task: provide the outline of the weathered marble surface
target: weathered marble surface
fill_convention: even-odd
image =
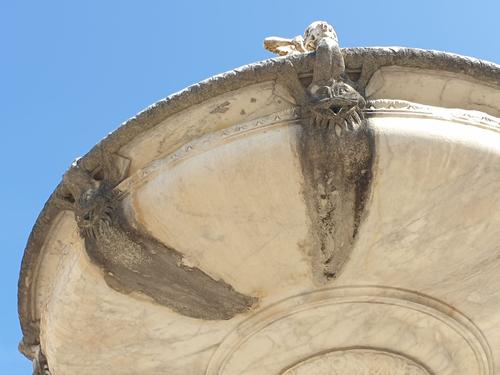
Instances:
[[[383,68],[366,87],[371,101],[365,109],[368,128],[372,131],[375,150],[372,184],[366,208],[353,249],[339,277],[321,285],[314,277],[311,256],[315,248],[306,204],[299,141],[304,122],[293,98],[274,80],[253,83],[194,105],[166,118],[121,146],[117,153],[131,162],[128,177],[119,185],[126,214],[133,224],[146,228],[149,234],[183,254],[182,264],[197,267],[216,280],[221,279],[241,292],[259,298],[252,310],[227,320],[211,321],[182,316],[138,292],[123,294],[107,286],[102,273],[87,257],[72,212],[60,211],[48,227],[34,279],[22,279],[30,286],[31,316],[39,317],[40,342],[53,375],[78,374],[264,374],[348,373],[414,374],[495,374],[500,372],[500,246],[500,132],[493,101],[500,90],[484,81],[473,85],[456,76],[458,91],[448,91],[436,102],[431,94],[418,97],[418,89],[427,82],[442,82],[426,70],[415,70],[405,86],[400,85],[401,70]],[[397,100],[383,100],[386,96],[394,99],[411,98],[440,108]],[[482,103],[470,101],[486,92]]]
[[[495,116],[500,116],[500,94],[497,87],[467,76],[436,70],[394,66],[387,66],[376,71],[366,86],[366,96],[371,99],[398,99],[436,106],[477,110],[485,112]]]
[[[283,375],[307,375],[311,374],[322,375],[361,374],[396,375],[428,375],[430,374],[423,366],[408,358],[397,354],[386,351],[362,348],[355,348],[351,349],[339,350],[318,355],[301,362],[284,372]]]
[[[439,311],[422,304],[424,312],[413,308],[413,293],[402,293],[390,303],[380,303],[377,293],[391,293],[391,289],[370,289],[367,298],[354,296],[355,302],[329,304],[338,297],[325,297],[325,304],[310,308],[301,300],[299,312],[289,317],[291,308],[275,306],[278,315],[287,314],[240,345],[231,344],[234,358],[223,369],[210,370],[208,374],[277,374],[301,359],[336,348],[363,346],[390,350],[415,359],[437,374],[493,374],[493,361],[499,361],[500,295],[496,287],[500,281],[497,222],[500,203],[499,134],[482,126],[481,119],[468,123],[433,117],[431,107],[425,116],[409,110],[379,108],[368,113],[370,127],[375,131],[377,155],[374,185],[367,214],[357,244],[342,276],[329,286],[348,286],[345,299],[353,285],[376,285],[402,288],[434,297],[464,313],[475,324],[456,331],[467,319],[456,322],[457,315],[439,303]],[[225,135],[213,133],[176,157],[160,159],[149,166],[143,180],[132,177],[122,187],[130,192],[127,199],[133,218],[149,229],[154,236],[185,253],[185,262],[199,267],[215,278],[222,278],[244,292],[261,297],[261,307],[295,294],[304,300],[315,287],[308,258],[308,219],[300,192],[301,178],[295,145],[298,125],[293,112],[288,112],[291,122],[253,123]],[[85,256],[70,213],[61,217],[47,246],[40,293],[51,293],[38,297],[44,300],[41,326],[43,342],[53,373],[110,374],[118,365],[122,374],[203,373],[209,364],[213,365],[218,343],[246,317],[240,316],[228,321],[210,322],[181,317],[137,295],[128,297],[109,289]],[[450,117],[453,110],[435,110]]]
[[[211,361],[206,375],[225,374],[279,374],[291,364],[298,362],[282,374],[302,374],[305,369],[319,371],[327,365],[332,372],[362,373],[363,366],[370,368],[369,374],[376,374],[386,368],[383,373],[396,373],[402,366],[410,371],[418,369],[420,374],[491,374],[490,349],[478,329],[465,317],[456,312],[454,316],[449,315],[450,307],[423,295],[403,290],[384,287],[346,287],[329,289],[299,295],[272,306],[248,320],[224,339]],[[365,348],[364,352],[355,349]],[[429,372],[422,372],[426,367]]]

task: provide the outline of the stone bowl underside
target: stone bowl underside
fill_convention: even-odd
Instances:
[[[146,110],[102,142],[129,165],[127,176],[118,186],[127,218],[155,239],[182,254],[182,266],[196,268],[257,301],[250,309],[229,319],[199,319],[180,314],[137,290],[119,291],[109,285],[102,270],[89,259],[72,211],[58,209],[50,199],[38,220],[25,253],[20,280],[20,315],[24,333],[24,346],[41,345],[53,375],[70,374],[277,374],[494,374],[500,371],[500,132],[500,67],[452,55],[404,49],[345,49],[348,73],[359,82],[369,102],[364,112],[374,145],[370,188],[352,250],[338,277],[319,283],[311,258],[315,252],[314,229],[308,210],[300,141],[301,131],[308,123],[290,95],[275,79],[286,61],[293,61],[301,78],[307,80],[311,70],[311,55],[271,60],[215,77]],[[92,151],[81,161],[89,171],[99,169],[98,151]]]

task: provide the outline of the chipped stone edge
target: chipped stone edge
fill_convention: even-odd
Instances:
[[[118,129],[111,133],[87,153],[80,162],[89,172],[99,167],[100,147],[104,147],[111,152],[115,152],[139,135],[157,125],[168,117],[189,107],[200,103],[212,97],[254,84],[266,81],[275,80],[281,68],[286,64],[292,63],[298,75],[303,76],[311,75],[314,61],[314,52],[270,59],[241,67],[200,82],[157,102],[122,124]],[[464,75],[487,84],[500,87],[500,65],[474,58],[444,52],[400,47],[374,47],[370,48],[348,48],[342,49],[346,65],[346,73],[357,75],[359,89],[363,90],[375,71],[384,66],[396,66],[429,69],[454,73]],[[39,215],[29,237],[23,257],[18,285],[18,309],[23,335],[23,340],[20,345],[21,352],[27,353],[26,348],[39,344],[39,317],[35,316],[33,305],[40,251],[53,220],[61,210],[55,203],[55,196],[61,189],[60,183],[49,198]]]

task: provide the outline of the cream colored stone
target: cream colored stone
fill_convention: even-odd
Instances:
[[[354,348],[353,349],[339,350],[318,355],[301,362],[284,372],[283,375],[305,375],[314,374],[318,375],[345,374],[372,374],[388,375],[392,374],[396,375],[400,374],[411,375],[427,375],[430,373],[422,366],[410,359],[390,352],[370,349]]]
[[[218,96],[169,117],[149,131],[143,133],[121,149],[120,154],[132,160],[131,167],[132,173],[148,164],[152,160],[160,158],[173,152],[187,143],[208,133],[212,132],[255,119],[293,107],[294,101],[286,90],[274,82],[266,82],[253,85]]]
[[[223,339],[226,330],[235,325],[237,320],[230,322],[207,322],[179,316],[141,296],[128,296],[114,291],[106,285],[99,270],[90,262],[83,249],[83,243],[76,241],[65,255],[64,264],[57,272],[57,278],[51,289],[51,295],[42,312],[41,332],[42,344],[47,356],[51,359],[51,373],[56,374],[139,374],[202,374],[211,355],[215,348],[214,344]],[[73,227],[73,234],[77,227],[69,214],[63,217],[63,228]]]
[[[500,222],[500,134],[487,127],[479,114],[417,106],[406,110],[380,101],[376,109],[368,110],[369,124],[376,136],[375,178],[367,215],[354,250],[341,277],[327,286],[331,289],[316,293],[307,256],[308,240],[308,221],[300,192],[302,182],[295,145],[298,123],[289,111],[290,121],[264,121],[222,133],[206,136],[175,158],[158,159],[148,168],[144,182],[131,177],[130,183],[124,182],[128,194],[129,210],[154,236],[183,252],[187,263],[196,265],[216,278],[222,278],[243,292],[262,297],[255,316],[251,312],[228,321],[212,322],[183,317],[138,295],[124,295],[109,288],[83,251],[71,213],[61,215],[46,246],[48,260],[44,264],[39,288],[47,293],[40,297],[42,340],[53,374],[115,374],[160,374],[210,374],[298,374],[328,368],[342,368],[338,358],[313,361],[291,369],[298,362],[335,348],[366,347],[397,353],[393,359],[368,359],[357,353],[356,358],[375,369],[386,366],[388,375],[394,366],[414,366],[413,373],[458,374],[494,374],[494,363],[500,362],[500,315],[498,226]],[[346,360],[353,353],[342,356],[345,366],[357,366]],[[235,329],[246,316],[251,319]],[[266,309],[273,301],[283,301]]]
[[[363,110],[374,144],[371,184],[353,246],[336,278],[318,279],[312,260],[318,249],[306,195],[307,182],[302,143],[305,126],[314,126],[279,80],[258,81],[196,103],[164,119],[113,151],[122,156],[120,167],[130,164],[127,176],[116,188],[127,219],[149,236],[182,255],[180,263],[188,273],[196,268],[258,302],[226,320],[192,318],[157,302],[139,287],[132,292],[112,286],[101,268],[90,259],[73,212],[62,210],[53,218],[32,274],[29,316],[39,325],[40,346],[50,365],[51,375],[170,374],[210,375],[397,374],[426,375],[494,375],[500,372],[500,214],[500,118],[500,89],[455,73],[392,66],[380,68],[369,82],[366,93],[371,100]]]
[[[395,66],[389,66],[378,69],[371,78],[366,88],[366,95],[368,99],[400,99],[429,105],[482,111],[494,116],[500,116],[500,93],[497,88],[471,78],[447,72]]]
[[[245,294],[262,297],[274,293],[274,289],[297,285],[311,286],[311,266],[303,244],[308,232],[309,223],[300,189],[303,181],[295,151],[296,125],[280,124],[279,126],[239,135],[206,151],[177,162],[156,163],[157,175],[131,195],[135,220],[148,229],[152,235],[181,252],[187,264],[198,267],[216,279],[223,279]]]
[[[315,369],[315,374],[327,365],[333,373],[374,374],[380,373],[397,374],[403,365],[408,372],[418,368],[417,374],[490,374],[490,350],[484,343],[480,332],[464,317],[459,314],[451,317],[448,312],[449,307],[422,295],[406,291],[384,287],[347,287],[329,289],[300,295],[270,307],[250,319],[225,339],[212,359],[207,374],[282,374],[293,374],[304,369]],[[352,350],[355,348],[365,348],[364,352]],[[361,372],[366,367],[371,370],[367,372]],[[429,372],[422,372],[427,368]]]

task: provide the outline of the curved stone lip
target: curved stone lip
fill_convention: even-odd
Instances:
[[[105,146],[110,152],[114,152],[143,132],[152,128],[168,117],[189,107],[202,102],[211,97],[223,94],[247,86],[266,81],[275,80],[281,68],[292,63],[294,68],[299,75],[306,76],[312,72],[314,52],[306,54],[301,54],[269,59],[240,67],[228,72],[217,75],[200,82],[155,103],[125,122],[116,130],[103,139],[79,160],[79,164],[89,171],[93,170],[98,166],[101,146]],[[438,51],[399,47],[368,47],[364,48],[342,48],[346,64],[346,73],[356,75],[359,89],[362,90],[375,71],[384,66],[393,66],[410,67],[443,71],[464,75],[500,88],[500,65],[470,57]],[[22,262],[18,286],[18,309],[23,335],[23,340],[20,345],[20,350],[30,357],[30,347],[39,344],[39,317],[34,316],[32,292],[36,283],[37,271],[40,260],[39,255],[52,221],[61,210],[54,204],[54,198],[61,188],[60,183],[46,202],[35,223],[27,243]]]
[[[400,363],[404,363],[410,366],[414,369],[418,369],[420,373],[430,375],[431,371],[423,364],[413,358],[407,356],[400,353],[378,348],[366,347],[353,347],[351,348],[343,348],[324,352],[310,357],[296,363],[283,371],[282,375],[293,375],[297,369],[299,372],[302,366],[306,367],[310,364],[315,363],[318,359],[326,357],[334,357],[338,355],[342,356],[344,354],[372,355],[377,356],[380,358],[387,357],[397,360]]]
[[[459,335],[467,346],[474,352],[477,363],[481,369],[480,374],[493,374],[494,368],[491,349],[484,335],[472,321],[458,310],[432,297],[422,293],[394,287],[367,285],[354,285],[319,289],[287,298],[264,308],[245,320],[225,337],[213,355],[206,372],[207,375],[213,375],[223,373],[227,362],[242,344],[250,340],[261,330],[269,327],[272,323],[288,317],[295,316],[309,309],[333,305],[354,304],[363,304],[373,302],[382,305],[395,306],[417,312],[434,319],[449,327]],[[401,356],[409,358],[406,353],[400,352]],[[289,369],[293,368],[298,363],[294,363]],[[340,348],[339,351],[348,348]],[[314,354],[308,359],[314,358]],[[357,349],[363,346],[356,346]]]

